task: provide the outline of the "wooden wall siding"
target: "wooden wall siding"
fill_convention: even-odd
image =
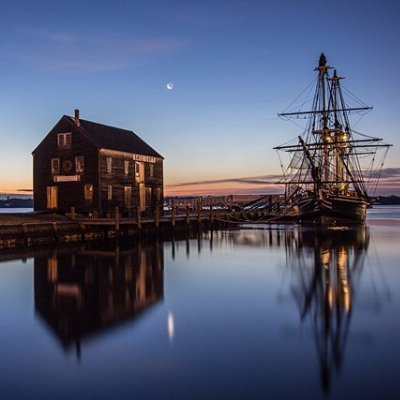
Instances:
[[[89,208],[98,209],[98,151],[96,147],[82,135],[73,123],[62,120],[55,126],[38,147],[33,154],[33,164],[34,210],[45,210],[47,206],[46,190],[47,186],[57,186],[58,190],[58,211],[65,212],[69,211],[71,206],[76,207],[77,211],[86,211],[88,207],[84,199],[84,184],[93,184],[94,194],[93,201]],[[59,182],[55,183],[53,179],[54,175],[51,172],[51,158],[60,158],[60,175],[81,175],[81,182]],[[72,144],[71,149],[59,149],[57,142],[57,132],[72,132]],[[77,174],[75,170],[75,156],[83,156],[85,165],[84,172]],[[68,160],[72,163],[72,167],[70,171],[63,170],[63,163]]]
[[[106,155],[100,155],[100,166],[99,164],[101,187],[101,203],[103,211],[112,211],[116,205],[124,209],[125,207],[125,201],[124,186],[132,186],[132,202],[131,207],[136,209],[139,205],[139,184],[136,182],[134,170],[134,161],[127,156],[112,156],[112,172],[107,174],[107,168]],[[162,208],[162,203],[163,195],[162,191],[163,181],[163,160],[157,160],[154,166],[154,177],[149,177],[150,169],[147,162],[145,165],[145,186],[152,187],[152,203],[149,211],[155,212],[156,200],[156,191],[159,187],[161,192],[161,201],[160,208]],[[109,184],[113,187],[113,198],[110,202],[107,198],[107,188]],[[129,161],[129,174],[125,175],[125,161]]]

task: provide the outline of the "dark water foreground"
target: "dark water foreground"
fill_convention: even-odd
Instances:
[[[0,276],[0,397],[28,399],[108,399],[112,398],[167,399],[373,398],[384,399],[399,397],[400,335],[400,238],[399,209],[372,214],[369,228],[324,231],[295,227],[266,227],[201,233],[198,237],[182,238],[166,242],[125,243],[116,248],[113,243],[93,243],[35,250],[34,256],[0,253]]]

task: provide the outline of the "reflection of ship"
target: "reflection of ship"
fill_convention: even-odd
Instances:
[[[325,57],[322,53],[316,70],[318,74],[316,87],[310,111],[299,111],[296,106],[292,107],[293,111],[283,113],[279,115],[286,118],[292,117],[308,119],[308,124],[303,135],[298,137],[298,144],[283,145],[275,148],[287,152],[291,155],[289,165],[284,175],[286,205],[289,209],[297,210],[300,221],[327,224],[339,222],[350,223],[364,223],[366,216],[366,210],[370,204],[368,193],[368,184],[376,188],[385,156],[389,145],[380,144],[381,139],[359,134],[350,127],[349,113],[363,113],[371,109],[345,90],[341,84],[342,77],[338,76],[335,69],[331,77],[329,73],[330,68]],[[350,107],[344,97],[345,92],[356,103],[354,107]],[[379,149],[385,150],[379,162],[376,154]],[[356,135],[362,135],[358,140]]]
[[[115,248],[109,251],[105,250],[104,246],[99,249],[82,248],[72,253],[60,251],[51,256],[43,257],[39,256],[35,257],[34,277],[35,297],[35,305],[36,309],[55,333],[65,347],[75,343],[79,354],[81,340],[89,335],[94,334],[133,318],[153,304],[163,298],[163,245],[156,242],[150,245],[146,244],[139,244],[126,250]]]
[[[342,365],[353,307],[356,285],[360,277],[368,247],[369,241],[368,231],[362,227],[358,229],[336,232],[326,230],[316,231],[302,231],[295,247],[291,247],[290,262],[296,277],[296,283],[292,290],[297,303],[302,321],[309,320],[312,324],[320,366],[322,387],[325,391],[329,391],[331,378],[333,370],[339,371]]]

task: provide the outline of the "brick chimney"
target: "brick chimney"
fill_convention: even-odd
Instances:
[[[75,123],[78,128],[80,125],[80,113],[79,109],[75,109]]]

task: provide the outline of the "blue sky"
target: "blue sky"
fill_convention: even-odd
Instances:
[[[370,135],[384,137],[385,141],[394,144],[384,165],[394,171],[399,169],[399,79],[400,4],[395,1],[348,0],[212,1],[74,1],[44,1],[2,0],[0,19],[0,69],[1,73],[0,112],[2,118],[0,155],[3,167],[0,171],[0,192],[32,187],[32,165],[31,152],[63,114],[72,115],[74,108],[80,108],[82,118],[133,130],[165,156],[165,181],[169,192],[206,190],[207,185],[172,186],[179,183],[272,175],[280,174],[279,158],[271,148],[299,135],[299,127],[275,117],[315,78],[313,70],[321,51],[346,79],[345,86],[375,109],[357,124],[357,130]],[[216,185],[226,191],[246,191],[249,187],[234,181]],[[397,171],[391,177],[395,192],[399,192]],[[168,82],[174,82],[173,90],[165,89]]]

